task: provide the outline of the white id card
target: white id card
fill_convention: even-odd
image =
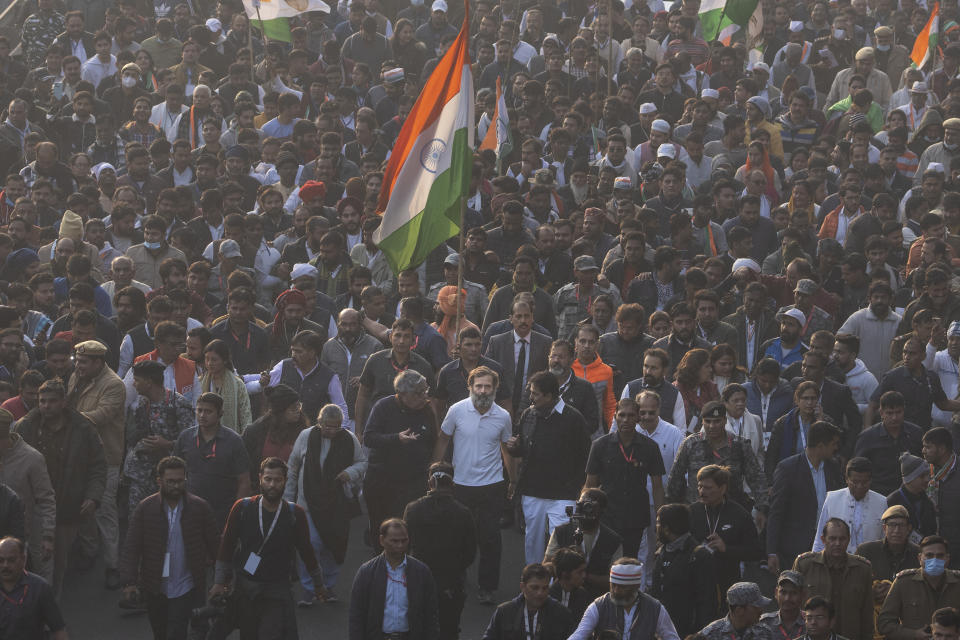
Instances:
[[[259,565],[261,558],[257,553],[251,552],[248,557],[247,561],[245,562],[244,569],[249,575],[254,575]]]
[[[163,578],[170,578],[170,552],[165,553],[162,575]]]

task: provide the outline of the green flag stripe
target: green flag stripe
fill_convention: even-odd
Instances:
[[[250,21],[253,26],[259,29],[267,39],[292,43],[292,37],[290,31],[288,18],[277,18],[262,21],[254,19]]]
[[[469,147],[467,128],[456,130],[452,143],[454,147],[450,167],[436,176],[430,185],[430,191],[425,207],[410,220],[381,240],[379,247],[383,252],[394,273],[420,264],[434,248],[460,232],[461,199],[468,191],[472,167],[472,154]]]

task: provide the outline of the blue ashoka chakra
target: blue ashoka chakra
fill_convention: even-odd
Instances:
[[[420,162],[424,169],[431,173],[437,173],[441,157],[447,148],[447,144],[441,139],[436,138],[429,141],[422,146],[420,154]]]

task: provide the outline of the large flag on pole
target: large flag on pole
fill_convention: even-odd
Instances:
[[[421,263],[434,248],[458,233],[461,222],[461,201],[468,193],[472,167],[474,143],[474,106],[473,81],[468,50],[469,42],[469,17],[465,17],[458,37],[431,74],[406,120],[394,145],[385,173],[377,207],[383,221],[374,234],[374,239],[395,273]]]
[[[501,79],[498,75],[496,82],[496,105],[493,120],[487,129],[484,139],[478,150],[492,149],[497,153],[498,174],[502,158],[512,152],[512,144],[508,113],[501,85]]]
[[[911,59],[914,66],[922,69],[930,65],[934,58],[938,44],[939,36],[939,3],[935,3],[929,19],[924,28],[916,38],[911,55]]]
[[[331,10],[328,4],[322,0],[243,0],[244,9],[253,26],[259,28],[267,38],[291,43],[291,37],[288,18],[310,11],[321,11],[329,14]]]
[[[707,41],[720,40],[728,44],[732,35],[749,24],[752,17],[762,25],[762,10],[759,0],[703,0],[699,13],[702,29],[703,39]],[[753,15],[759,12],[759,16]]]

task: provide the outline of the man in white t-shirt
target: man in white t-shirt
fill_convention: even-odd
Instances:
[[[479,556],[478,561],[478,599],[482,604],[496,604],[494,593],[498,586],[502,543],[499,525],[505,493],[504,478],[504,461],[509,459],[504,444],[512,437],[512,423],[509,413],[494,402],[499,384],[499,375],[484,365],[471,370],[468,379],[470,397],[452,405],[444,418],[434,452],[434,461],[444,459],[449,442],[453,441],[454,497],[471,510],[476,521]],[[515,480],[511,475],[510,484],[515,486]],[[512,474],[512,467],[508,464],[506,468]]]

